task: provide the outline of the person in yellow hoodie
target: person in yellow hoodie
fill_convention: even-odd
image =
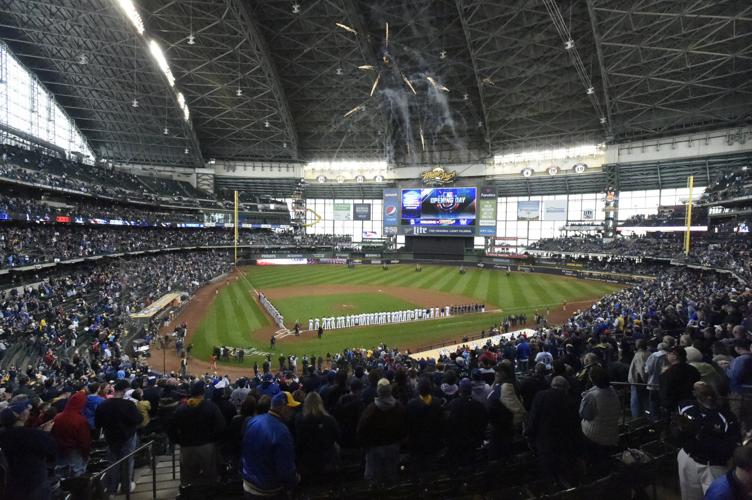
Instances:
[[[139,411],[142,416],[142,421],[138,428],[143,430],[150,422],[150,417],[151,405],[149,401],[143,398],[143,391],[140,389],[136,389],[131,393],[130,397],[136,404]]]

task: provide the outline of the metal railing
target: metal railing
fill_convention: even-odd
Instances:
[[[129,468],[127,465],[127,461],[145,449],[149,449],[149,458],[152,475],[152,498],[156,500],[157,496],[156,461],[156,456],[154,452],[154,447],[155,441],[153,440],[143,445],[142,445],[123,457],[111,464],[109,466],[93,475],[92,479],[94,484],[100,483],[105,477],[107,473],[111,471],[116,467],[120,467],[120,474],[121,482],[127,500],[130,500],[131,492],[131,478]],[[173,480],[175,476],[174,461],[174,449],[173,452]]]

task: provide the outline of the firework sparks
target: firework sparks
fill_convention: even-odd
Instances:
[[[381,74],[379,73],[378,73],[370,92],[370,96],[374,96],[373,95],[376,90],[377,86],[378,86]]]
[[[357,31],[354,29],[344,24],[338,22],[336,23],[335,23],[337,27],[341,28],[347,31],[357,35]]]
[[[407,77],[402,73],[401,74],[403,80],[415,96],[417,94],[413,86]]]
[[[344,117],[347,117],[356,112],[361,111],[365,109],[365,105],[361,104],[352,109],[345,114]]]
[[[442,85],[438,84],[438,82],[432,77],[427,75],[426,79],[432,84],[434,88],[441,90],[445,92],[450,92],[448,88]]]

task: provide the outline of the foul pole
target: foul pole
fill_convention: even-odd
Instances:
[[[238,204],[239,202],[238,191],[234,191],[234,264],[237,268],[237,257],[238,237],[239,231],[238,208]]]
[[[688,181],[689,194],[686,209],[686,225],[684,241],[684,252],[685,256],[688,256],[690,250],[691,236],[692,208],[693,196],[693,190],[694,176],[689,176]]]

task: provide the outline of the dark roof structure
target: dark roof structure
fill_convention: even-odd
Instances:
[[[24,65],[36,75],[78,125],[99,157],[125,162],[201,167],[206,160],[291,161],[358,159],[386,159],[395,164],[480,162],[498,152],[516,149],[634,140],[748,124],[752,115],[752,4],[747,0],[685,1],[673,0],[310,0],[132,0],[143,20],[145,36],[139,36],[115,0],[4,0],[0,5],[0,36]],[[148,39],[158,40],[191,114],[185,121],[173,90],[149,52]]]

